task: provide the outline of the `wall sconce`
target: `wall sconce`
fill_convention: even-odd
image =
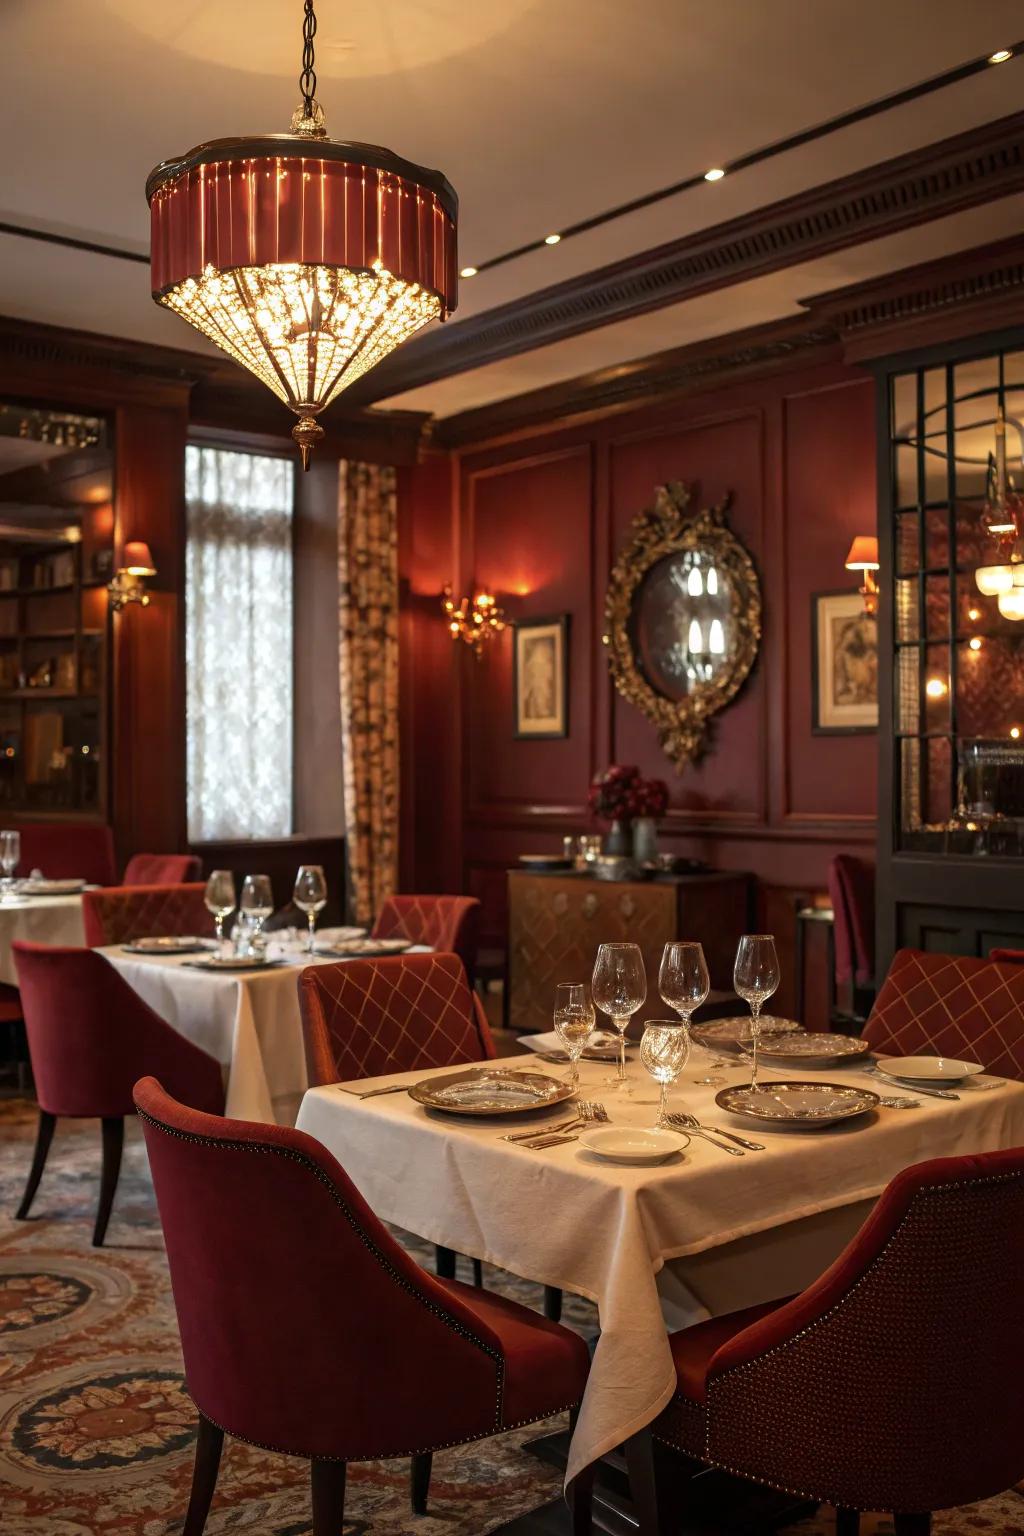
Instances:
[[[123,563],[117,570],[113,579],[108,586],[111,608],[116,613],[131,602],[144,607],[151,601],[145,590],[146,579],[157,574],[148,544],[141,541],[131,541],[124,546]]]
[[[504,612],[493,595],[483,591],[478,592],[472,599],[465,597],[456,605],[450,584],[443,589],[441,603],[452,640],[462,639],[469,645],[479,659],[482,654],[483,644],[505,628]]]
[[[859,589],[863,601],[864,613],[871,615],[878,614],[879,590],[874,574],[879,568],[878,541],[876,536],[855,536],[845,561],[845,569],[863,572],[863,583]]]

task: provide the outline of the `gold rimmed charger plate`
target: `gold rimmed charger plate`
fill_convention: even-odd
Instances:
[[[797,1129],[826,1127],[851,1119],[877,1107],[880,1097],[869,1090],[842,1084],[814,1081],[787,1080],[765,1083],[755,1090],[746,1085],[724,1088],[714,1097],[717,1106],[740,1117]]]
[[[572,1090],[567,1082],[539,1072],[480,1068],[426,1079],[409,1087],[409,1097],[428,1108],[460,1115],[489,1116],[527,1113],[552,1106],[572,1097]]]
[[[751,1017],[747,1014],[691,1025],[691,1036],[697,1043],[719,1051],[725,1051],[740,1054],[745,1047],[752,1044],[752,1036],[750,1032]],[[762,1050],[770,1037],[780,1035],[788,1035],[802,1032],[802,1026],[796,1021],[784,1019],[771,1015],[762,1015],[760,1037]]]
[[[759,1048],[759,1059],[798,1069],[820,1066],[843,1066],[863,1059],[870,1054],[870,1046],[861,1038],[823,1032],[797,1031],[771,1036],[766,1040],[762,1039]]]

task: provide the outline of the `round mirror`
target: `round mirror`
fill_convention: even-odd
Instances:
[[[727,570],[719,569],[713,550],[687,549],[667,556],[657,562],[642,579],[633,603],[632,621],[637,659],[650,685],[669,699],[685,699],[696,687],[713,682],[727,673],[736,640],[732,612],[736,597],[735,583]]]

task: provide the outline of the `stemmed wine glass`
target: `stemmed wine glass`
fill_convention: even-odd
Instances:
[[[645,1026],[640,1048],[641,1063],[660,1086],[660,1096],[656,1128],[666,1128],[666,1122],[668,1089],[685,1067],[690,1051],[689,1029],[686,1021],[664,1020],[650,1020]]]
[[[6,901],[13,894],[14,876],[20,857],[20,833],[15,830],[0,831],[0,868],[3,872],[2,891],[0,901]]]
[[[630,1092],[626,1071],[625,1048],[625,1032],[631,1017],[644,1003],[647,991],[645,970],[640,947],[631,943],[603,943],[599,946],[592,978],[592,993],[595,1004],[609,1016],[619,1036],[619,1051],[616,1075],[607,1082],[624,1092]]]
[[[223,948],[223,931],[224,921],[236,907],[237,901],[234,874],[227,870],[214,870],[208,879],[204,895],[204,904],[214,918],[218,948]]]
[[[594,1006],[587,995],[585,984],[559,983],[556,988],[556,995],[553,1021],[555,1032],[565,1048],[571,1064],[569,1084],[574,1095],[579,1090],[579,1073],[578,1062],[594,1030],[596,1018]]]
[[[306,914],[309,932],[308,941],[308,953],[312,956],[315,952],[315,932],[317,916],[326,904],[327,898],[327,885],[322,866],[299,866],[293,892],[293,900],[297,908]]]
[[[764,1002],[776,991],[780,981],[780,970],[773,935],[745,935],[740,939],[734,967],[734,989],[749,1005],[751,1010],[752,1060],[751,1090],[757,1090],[757,1056],[761,1030],[760,1015]]]
[[[271,884],[268,876],[261,874],[250,874],[244,878],[239,907],[240,917],[244,918],[247,925],[246,946],[249,951],[253,949],[261,931],[264,921],[273,913],[273,901]]]
[[[681,1015],[684,1024],[689,1032],[692,1014],[707,999],[710,989],[710,979],[701,943],[691,941],[674,941],[665,944],[659,974],[659,993],[663,1002]],[[695,1081],[702,1083],[722,1081],[716,1077],[706,1077]]]

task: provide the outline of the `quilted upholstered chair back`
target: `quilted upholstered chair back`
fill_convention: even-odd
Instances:
[[[355,960],[306,968],[300,979],[300,1001],[309,1081],[316,1085],[400,1071],[470,1063],[494,1057],[493,1040],[479,999],[469,986],[461,959],[453,953],[399,955],[375,960]]]
[[[379,938],[401,937],[413,943],[426,945],[437,951],[452,952],[460,956],[472,983],[476,963],[480,902],[473,897],[446,895],[398,895],[385,899],[372,930],[372,937]]]
[[[201,860],[195,855],[146,854],[141,853],[133,856],[125,867],[122,884],[126,886],[180,884],[199,880],[201,873]]]
[[[864,1038],[877,1053],[888,1055],[937,1054],[979,1062],[996,1075],[1024,1080],[1024,965],[905,949],[897,952],[864,1030]]]
[[[86,943],[92,947],[124,943],[143,937],[178,935],[213,935],[213,920],[204,903],[205,884],[197,882],[182,884],[114,887],[83,893],[83,918]]]
[[[112,885],[117,879],[112,832],[109,826],[90,824],[55,824],[26,824],[19,829],[21,854],[17,872],[20,877],[26,877],[36,868],[48,879],[83,879],[93,884]]]
[[[961,1505],[1002,1491],[1024,1475],[1024,1443],[1008,1426],[1008,1406],[1024,1375],[1024,1148],[919,1163],[889,1184],[865,1225],[827,1272],[799,1296],[733,1337],[710,1359],[707,1376],[708,1457],[733,1471],[854,1509],[920,1511]]]
[[[189,1103],[218,1114],[225,1104],[220,1064],[163,1021],[104,958],[91,950],[14,942],[14,952],[34,1079],[40,1108],[53,1115],[111,1118],[133,1113],[133,1086],[140,1076],[156,1071]]]
[[[189,1391],[201,1413],[223,1429],[264,1448],[309,1457],[370,1460],[467,1440],[502,1424],[502,1349],[489,1326],[402,1251],[325,1147],[300,1131],[198,1114],[177,1103],[150,1077],[135,1087],[165,1239]]]

